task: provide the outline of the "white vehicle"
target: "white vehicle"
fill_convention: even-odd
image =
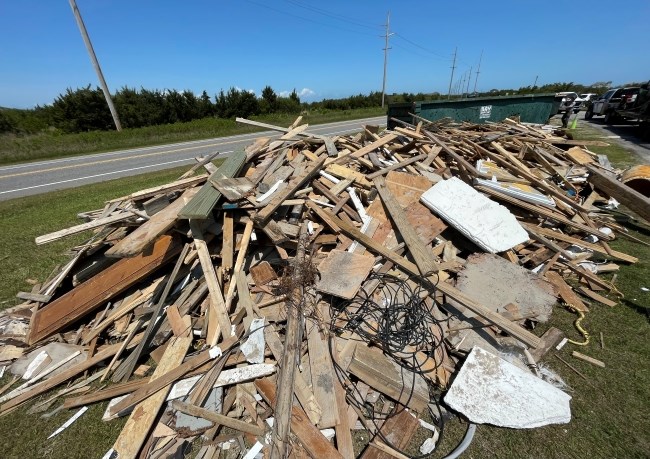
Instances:
[[[594,99],[598,95],[594,93],[586,93],[584,94],[580,94],[575,100],[575,106],[574,111],[578,110]]]

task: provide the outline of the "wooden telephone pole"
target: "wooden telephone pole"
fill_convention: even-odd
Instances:
[[[75,0],[69,0],[70,5],[74,15],[92,63],[97,75],[116,127],[117,131],[121,131],[122,129],[118,114],[115,108],[108,88],[94,50]]]

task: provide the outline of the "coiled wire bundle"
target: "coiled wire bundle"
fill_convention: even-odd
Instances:
[[[348,339],[357,340],[379,348],[387,356],[400,366],[405,396],[400,398],[407,406],[415,390],[415,377],[404,378],[409,372],[424,376],[435,411],[429,403],[429,412],[440,433],[438,444],[442,438],[444,424],[435,387],[431,381],[442,360],[443,332],[439,321],[434,316],[428,300],[435,292],[435,285],[418,277],[402,279],[386,273],[373,273],[353,300],[346,302],[337,302],[334,298],[330,306],[331,321],[329,346],[331,354],[335,345],[333,335],[343,335]],[[379,430],[377,422],[400,413],[404,408],[397,404],[390,413],[378,412],[373,405],[366,404],[345,370],[332,358],[338,379],[348,392],[348,401],[368,420],[374,423],[381,440],[392,448],[398,450]]]

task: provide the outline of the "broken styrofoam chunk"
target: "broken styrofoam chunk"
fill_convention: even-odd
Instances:
[[[264,350],[265,346],[264,329],[264,319],[253,319],[249,328],[250,334],[246,341],[239,347],[246,358],[249,363],[264,363]]]
[[[479,424],[490,424],[503,427],[520,428],[533,428],[551,424],[569,423],[571,416],[569,401],[572,397],[547,382],[478,347],[474,347],[459,372],[443,401],[451,408],[465,415],[471,422]]]
[[[528,240],[528,234],[518,222],[508,209],[484,196],[456,177],[438,183],[422,194],[420,201],[484,250],[493,253],[502,252]]]

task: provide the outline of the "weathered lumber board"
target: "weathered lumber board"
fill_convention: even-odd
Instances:
[[[405,405],[420,413],[424,412],[430,400],[428,386],[423,377],[418,374],[402,369],[394,361],[383,355],[379,349],[372,349],[365,346],[356,346],[349,366],[348,371],[376,390]]]
[[[647,221],[650,222],[650,198],[646,197],[637,191],[631,188],[625,184],[604,173],[595,167],[588,166],[590,174],[589,181],[598,189],[602,191],[609,196],[614,198]]]
[[[181,246],[175,238],[166,235],[158,239],[154,244],[150,254],[142,254],[133,258],[123,259],[108,268],[37,311],[32,317],[28,342],[32,344],[60,330],[67,325],[74,322],[150,274],[171,259],[180,252]]]
[[[235,419],[229,417],[201,407],[183,402],[175,399],[171,404],[172,408],[181,412],[194,416],[200,417],[209,421],[243,432],[249,433],[258,436],[264,436],[265,430],[256,425]]]
[[[121,459],[135,459],[146,439],[148,433],[151,429],[166,398],[170,388],[170,383],[137,405],[124,426],[113,447]],[[192,342],[192,338],[184,337],[182,338],[172,338],[166,350],[151,379],[155,380],[161,377],[181,364]]]
[[[309,354],[310,370],[312,381],[312,385],[317,402],[322,408],[322,415],[318,426],[321,428],[333,427],[340,423],[338,406],[335,388],[335,383],[336,377],[327,345],[322,338],[317,324],[310,321],[306,323],[307,331],[307,338]]]
[[[44,235],[38,236],[35,240],[36,244],[40,245],[58,240],[70,235],[76,234],[84,231],[101,227],[126,220],[135,217],[133,213],[127,211],[127,212],[120,213],[109,217],[100,218],[68,228]]]
[[[383,177],[375,177],[374,183],[382,201],[389,213],[402,238],[407,246],[412,256],[422,275],[426,275],[440,271],[436,262],[430,249],[426,247],[413,227],[409,222],[405,213],[401,206],[388,188]]]
[[[289,198],[306,182],[319,172],[325,160],[324,158],[319,161],[310,164],[306,170],[291,179],[287,186],[282,190],[275,193],[268,204],[259,212],[253,217],[254,221],[259,224],[266,222],[282,203],[284,201]]]
[[[295,405],[291,407],[290,420],[291,431],[294,433],[302,445],[313,458],[344,459],[341,455],[319,430],[319,429],[312,425],[304,411]],[[271,406],[275,406],[277,397],[276,388],[276,382],[269,378],[264,378],[255,381],[255,385],[260,394]],[[280,414],[276,412],[276,419]]]
[[[200,190],[196,187],[187,190],[176,200],[134,230],[105,252],[106,256],[119,258],[132,257],[140,253],[161,235],[166,233],[176,223],[180,209]]]
[[[206,219],[210,214],[212,210],[222,196],[222,194],[210,183],[205,183],[193,198],[183,207],[179,213],[179,218],[192,219]],[[222,165],[209,178],[214,179],[225,177],[235,177],[243,167],[246,161],[246,153],[242,150],[234,153],[226,159]]]

